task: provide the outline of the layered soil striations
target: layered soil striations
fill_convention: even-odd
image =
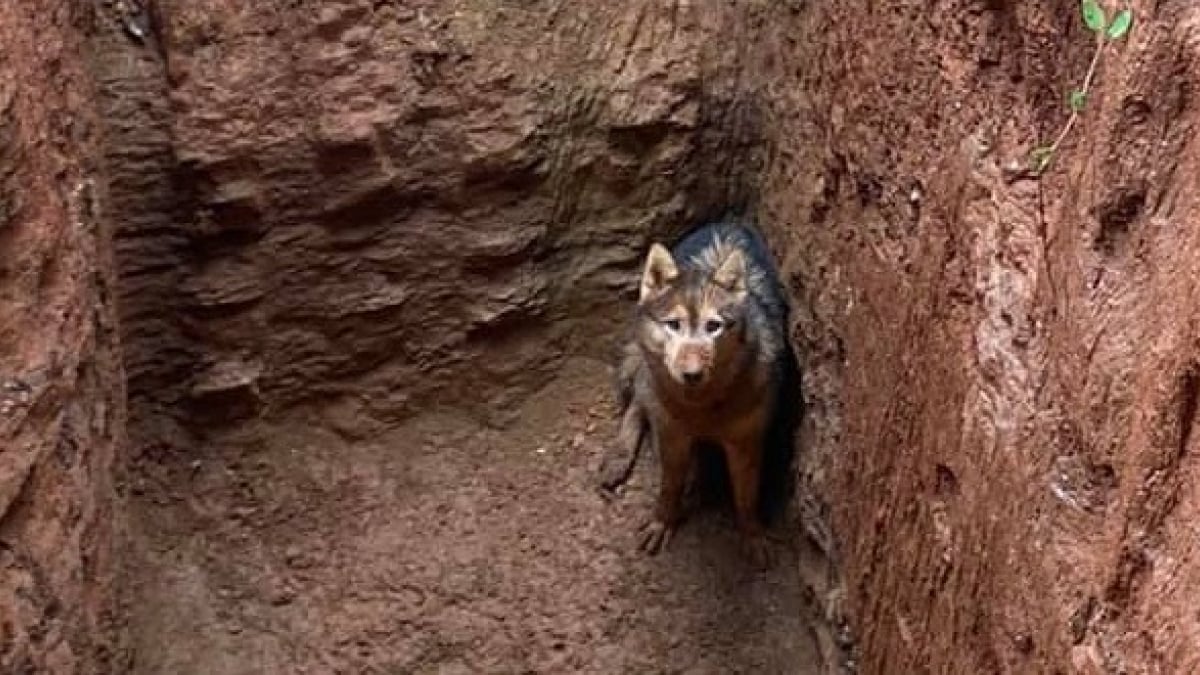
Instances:
[[[126,331],[131,337],[131,383],[136,396],[152,398],[188,431],[306,410],[364,434],[432,405],[452,404],[496,416],[551,376],[565,352],[595,351],[611,333],[630,274],[650,236],[673,229],[716,195],[694,200],[702,173],[692,163],[707,144],[698,130],[707,111],[700,87],[699,44],[702,34],[695,19],[652,7],[558,8],[487,3],[399,3],[335,2],[237,8],[222,2],[160,2],[161,57],[131,51],[117,32],[105,76],[108,105],[142,105],[112,119],[114,133],[154,154],[153,141],[164,142],[166,167],[143,165],[120,187],[143,217],[125,226]],[[158,190],[172,195],[165,205],[147,196]],[[160,177],[152,187],[138,180],[145,175]]]

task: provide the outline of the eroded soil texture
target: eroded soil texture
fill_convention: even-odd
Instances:
[[[742,557],[728,502],[695,499],[691,517],[663,553],[651,559],[636,550],[635,530],[651,509],[657,477],[654,453],[645,453],[626,487],[608,498],[596,486],[596,472],[614,427],[604,363],[571,360],[556,380],[526,403],[511,429],[490,429],[462,416],[431,414],[376,437],[353,439],[331,430],[298,424],[229,435],[215,441],[181,474],[164,473],[138,486],[133,508],[144,538],[133,626],[138,657],[135,672],[148,674],[574,672],[817,673],[819,652],[796,567],[808,561],[795,522],[778,524],[771,568],[758,572]]]

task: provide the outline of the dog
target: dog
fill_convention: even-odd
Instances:
[[[654,513],[641,528],[640,548],[653,556],[664,548],[681,521],[684,485],[701,442],[720,446],[728,470],[738,526],[748,553],[760,564],[766,557],[765,542],[759,510],[765,447],[768,442],[791,442],[777,433],[786,416],[784,391],[795,366],[787,335],[789,308],[779,275],[761,236],[748,225],[719,221],[694,230],[669,250],[660,243],[653,243],[644,262],[630,337],[622,346],[615,381],[621,420],[617,440],[624,455],[607,468],[601,483],[610,490],[628,477],[640,449],[648,440],[658,451],[661,463],[659,494]]]

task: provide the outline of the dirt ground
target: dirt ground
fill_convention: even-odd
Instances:
[[[230,436],[210,444],[190,467],[190,477],[161,476],[162,483],[137,485],[132,518],[143,537],[132,623],[139,674],[576,672],[824,673],[798,569],[806,561],[795,521],[780,523],[771,568],[758,573],[741,557],[728,503],[701,503],[665,553],[651,559],[636,550],[634,532],[650,508],[657,479],[654,453],[645,453],[633,477],[615,498],[596,489],[596,470],[614,430],[605,363],[577,359],[523,406],[513,427],[496,430],[450,412],[427,415],[378,436],[356,440],[323,428],[299,424]]]

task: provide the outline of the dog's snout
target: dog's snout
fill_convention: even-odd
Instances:
[[[684,384],[692,386],[699,384],[705,379],[707,367],[707,356],[700,346],[688,344],[683,346],[678,355],[675,371],[676,377]]]

